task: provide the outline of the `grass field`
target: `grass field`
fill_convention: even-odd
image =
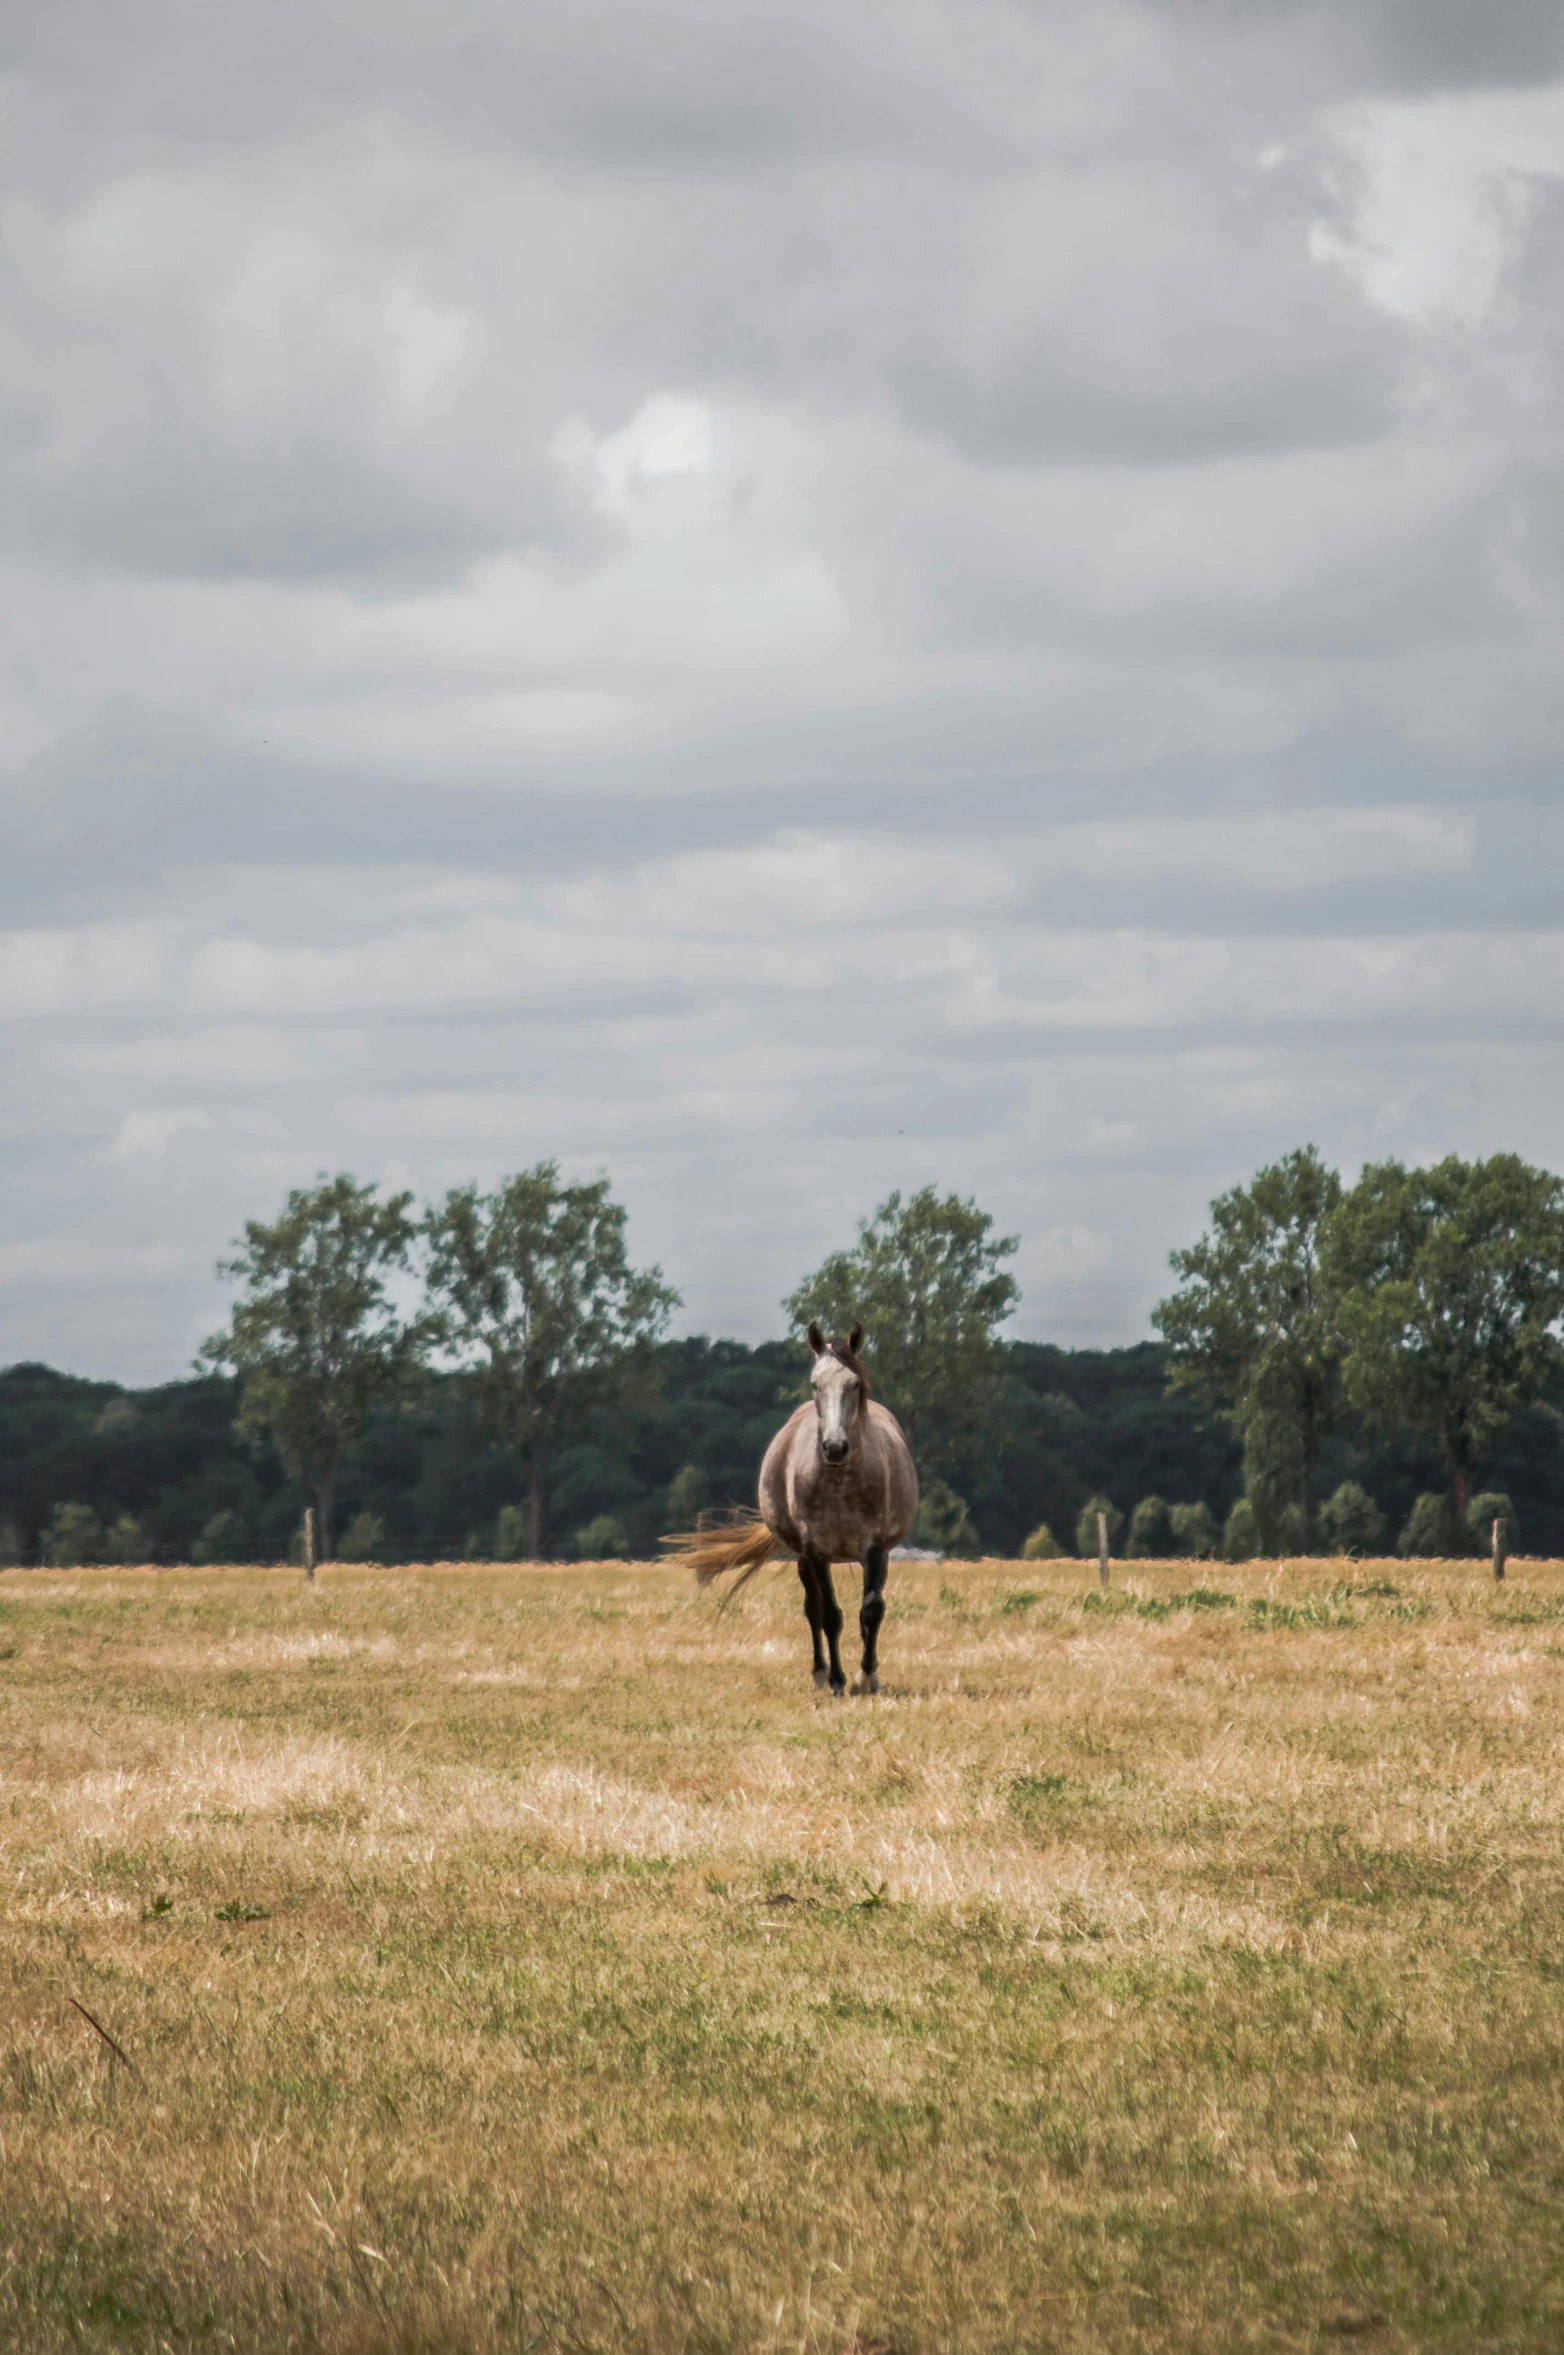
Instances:
[[[286,1571],[11,1573],[0,1580],[0,2344],[9,2349],[473,2350],[928,2350],[1549,2349],[1564,2347],[1563,1565],[1518,1562],[1498,1588],[1479,1564],[1130,1565],[1103,1604],[1083,1563],[895,1567],[877,1701],[817,1696],[795,1577],[769,1573],[726,1615],[668,1570],[326,1570],[313,1591]]]

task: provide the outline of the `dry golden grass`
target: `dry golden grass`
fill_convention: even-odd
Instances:
[[[1089,1565],[893,1567],[880,1699],[834,1703],[813,1691],[796,1578],[768,1571],[729,1613],[662,1568],[328,1570],[311,1592],[293,1572],[9,1574],[0,1584],[0,2068],[0,2344],[9,2349],[623,2350],[1207,2350],[1320,2348],[1557,2349],[1564,2341],[1560,1702],[1564,1681],[1564,1570],[1521,1562],[1497,1589],[1479,1565],[1133,1565],[1103,1606]]]

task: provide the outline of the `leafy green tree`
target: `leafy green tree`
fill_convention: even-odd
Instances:
[[[854,1322],[862,1322],[874,1390],[897,1416],[922,1471],[934,1478],[949,1476],[961,1462],[993,1445],[1000,1416],[1004,1363],[996,1332],[1019,1300],[1019,1287],[1001,1263],[1017,1251],[1017,1239],[994,1236],[992,1217],[953,1194],[941,1198],[931,1185],[904,1202],[899,1191],[890,1195],[860,1227],[856,1246],[830,1256],[783,1304],[794,1332],[801,1336],[814,1318],[830,1333],[847,1333]]]
[[[377,1190],[344,1174],[292,1192],[276,1223],[246,1222],[244,1247],[218,1271],[243,1282],[246,1295],[233,1306],[229,1330],[209,1338],[199,1355],[208,1366],[233,1368],[244,1382],[237,1429],[252,1442],[271,1434],[290,1473],[307,1484],[315,1497],[317,1557],[333,1558],[336,1486],[342,1458],[357,1440],[371,1408],[410,1396],[422,1377],[426,1353],[440,1332],[439,1319],[426,1313],[404,1318],[391,1297],[392,1280],[406,1268],[417,1231],[405,1192],[380,1201]]]
[[[975,1559],[981,1556],[982,1546],[965,1501],[942,1480],[935,1479],[923,1485],[913,1534],[915,1543],[938,1551],[954,1559]]]
[[[1124,1514],[1106,1497],[1099,1494],[1089,1498],[1077,1517],[1075,1536],[1076,1553],[1082,1558],[1097,1559],[1099,1546],[1098,1515],[1106,1518],[1109,1550],[1114,1551],[1124,1527]]]
[[[1506,1554],[1514,1552],[1520,1545],[1519,1525],[1511,1498],[1504,1491],[1485,1491],[1470,1499],[1465,1513],[1468,1538],[1473,1550],[1486,1553],[1491,1546],[1493,1524],[1496,1518],[1505,1524],[1503,1543]]]
[[[499,1562],[515,1561],[523,1558],[526,1544],[526,1518],[515,1504],[507,1504],[500,1507],[496,1517],[492,1548],[492,1558]]]
[[[665,1514],[666,1524],[670,1534],[691,1531],[697,1526],[700,1513],[709,1505],[710,1483],[707,1475],[701,1467],[687,1462],[669,1484]]]
[[[150,1550],[146,1534],[139,1522],[129,1513],[121,1513],[105,1533],[104,1550],[106,1560],[117,1564],[146,1563]]]
[[[1064,1549],[1056,1538],[1047,1522],[1042,1522],[1026,1537],[1021,1550],[1021,1558],[1028,1560],[1048,1560],[1062,1558]]]
[[[1363,1556],[1372,1554],[1383,1541],[1386,1520],[1371,1496],[1355,1481],[1342,1482],[1321,1507],[1319,1518],[1322,1535],[1333,1554]]]
[[[1175,1552],[1169,1505],[1161,1497],[1153,1495],[1139,1501],[1131,1514],[1130,1529],[1125,1551],[1128,1558],[1165,1559]]]
[[[1471,1482],[1485,1452],[1563,1364],[1557,1329],[1564,1310],[1564,1182],[1508,1153],[1471,1164],[1452,1156],[1427,1169],[1409,1169],[1394,1161],[1369,1166],[1340,1205],[1330,1228],[1331,1274],[1340,1296],[1339,1317],[1351,1344],[1344,1375],[1348,1400],[1378,1429],[1433,1433],[1452,1484],[1457,1524],[1463,1524]]]
[[[1169,1510],[1171,1551],[1182,1558],[1209,1559],[1217,1553],[1218,1533],[1209,1507],[1202,1501],[1172,1505]]]
[[[1211,1229],[1193,1246],[1170,1256],[1181,1287],[1152,1312],[1170,1354],[1172,1382],[1189,1388],[1230,1421],[1244,1443],[1246,1486],[1263,1534],[1270,1538],[1285,1498],[1297,1500],[1304,1551],[1314,1543],[1314,1483],[1342,1355],[1334,1307],[1321,1262],[1323,1230],[1341,1198],[1341,1180],[1308,1145],[1211,1203]]]
[[[198,1565],[233,1564],[245,1558],[246,1534],[240,1515],[230,1508],[223,1508],[209,1518],[191,1547],[191,1560]]]
[[[383,1521],[380,1517],[366,1510],[356,1515],[342,1538],[338,1551],[338,1559],[351,1563],[377,1563],[383,1561],[385,1552],[385,1533]]]
[[[1223,1528],[1221,1544],[1221,1559],[1231,1563],[1240,1563],[1254,1559],[1260,1550],[1259,1530],[1254,1506],[1248,1497],[1240,1497],[1230,1510]]]
[[[90,1506],[78,1503],[66,1503],[56,1507],[43,1534],[43,1559],[48,1567],[76,1567],[101,1563],[105,1557],[106,1536],[101,1522]]]
[[[629,1265],[625,1241],[626,1213],[610,1197],[607,1179],[576,1185],[562,1184],[556,1163],[542,1162],[482,1196],[474,1185],[454,1190],[427,1216],[431,1290],[445,1312],[451,1342],[470,1377],[478,1414],[493,1438],[520,1454],[528,1473],[528,1556],[537,1559],[542,1543],[542,1500],[549,1455],[568,1409],[628,1393],[649,1380],[649,1356],[679,1299],[656,1267],[639,1272]]]
[[[578,1559],[590,1561],[624,1559],[628,1550],[628,1541],[622,1524],[614,1515],[604,1513],[597,1516],[575,1535],[575,1549]]]
[[[1466,1531],[1456,1515],[1449,1491],[1428,1491],[1418,1496],[1398,1540],[1398,1552],[1404,1557],[1446,1559],[1459,1557],[1466,1552]]]

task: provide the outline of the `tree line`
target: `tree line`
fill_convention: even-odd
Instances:
[[[1536,1543],[1564,1546],[1564,1424],[1556,1330],[1563,1292],[1559,1182],[1508,1157],[1417,1172],[1382,1163],[1349,1189],[1306,1147],[1213,1204],[1209,1232],[1173,1260],[1179,1288],[1156,1312],[1163,1343],[1096,1353],[1002,1339],[1019,1294],[1007,1264],[1017,1248],[974,1203],[933,1190],[890,1198],[784,1302],[790,1337],[760,1346],[667,1338],[677,1295],[658,1269],[631,1265],[624,1213],[604,1180],[572,1186],[546,1161],[487,1192],[467,1186],[424,1208],[343,1175],[291,1193],[278,1220],[249,1223],[226,1269],[239,1294],[195,1381],[136,1395],[22,1366],[0,1376],[0,1559],[276,1559],[312,1502],[322,1554],[397,1559],[655,1552],[660,1534],[750,1495],[763,1444],[805,1390],[807,1321],[866,1324],[874,1386],[909,1429],[924,1482],[920,1540],[950,1553],[1094,1551],[1100,1510],[1116,1549],[1142,1555],[1374,1549],[1388,1526],[1419,1552],[1464,1550],[1486,1468],[1503,1512]]]
[[[1390,1160],[1368,1165],[1351,1188],[1307,1146],[1214,1201],[1208,1233],[1171,1259],[1181,1284],[1153,1313],[1170,1353],[1171,1374],[1227,1420],[1243,1446],[1245,1503],[1260,1547],[1315,1552],[1320,1537],[1319,1466],[1328,1435],[1349,1420],[1382,1437],[1404,1434],[1432,1441],[1445,1476],[1443,1487],[1422,1494],[1406,1534],[1420,1552],[1460,1554],[1511,1500],[1474,1489],[1485,1461],[1523,1409],[1541,1403],[1561,1372],[1559,1321],[1564,1312],[1564,1183],[1508,1153],[1469,1163],[1452,1155],[1425,1169]],[[1328,1518],[1369,1532],[1378,1510],[1363,1493],[1333,1496]]]

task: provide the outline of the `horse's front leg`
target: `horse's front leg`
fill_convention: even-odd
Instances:
[[[823,1689],[828,1682],[823,1633],[823,1617],[822,1602],[815,1560],[804,1552],[798,1559],[799,1574],[804,1591],[806,1616],[811,1634],[814,1684]]]
[[[819,1654],[819,1634],[816,1635],[816,1660],[815,1681],[818,1686],[827,1683],[834,1696],[841,1697],[846,1691],[846,1681],[840,1658],[839,1641],[843,1625],[843,1614],[835,1598],[829,1559],[817,1553],[801,1557],[801,1575],[807,1562],[813,1574],[819,1598],[820,1624],[828,1651],[829,1666],[828,1675],[822,1678]]]
[[[884,1591],[888,1575],[889,1551],[884,1541],[876,1541],[867,1549],[863,1564],[863,1594],[860,1612],[860,1628],[863,1648],[861,1668],[854,1689],[862,1694],[878,1692],[877,1642],[886,1607]]]

